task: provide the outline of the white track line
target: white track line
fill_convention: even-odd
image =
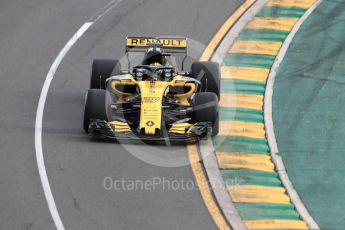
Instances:
[[[264,104],[264,118],[266,130],[266,134],[271,152],[272,159],[274,162],[277,170],[279,174],[281,180],[293,204],[295,205],[298,212],[301,216],[304,221],[308,224],[309,229],[321,229],[316,222],[312,217],[304,205],[288,176],[282,159],[279,155],[278,147],[276,141],[274,130],[272,115],[272,106],[273,88],[277,72],[280,65],[283,60],[292,41],[298,31],[300,27],[309,16],[316,8],[320,4],[322,0],[318,0],[300,19],[295,25],[284,42],[277,56],[269,74],[265,91]]]
[[[59,66],[66,55],[73,46],[94,23],[103,16],[110,10],[123,0],[113,0],[94,16],[80,27],[79,29],[66,44],[60,52],[54,61],[46,77],[40,96],[36,114],[35,129],[35,147],[37,164],[42,185],[46,200],[53,220],[57,230],[65,230],[64,226],[58,211],[56,205],[50,186],[45,165],[42,147],[42,125],[44,110],[45,105],[49,89],[54,76]]]

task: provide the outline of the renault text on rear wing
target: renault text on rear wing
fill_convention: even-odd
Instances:
[[[172,53],[186,53],[187,51],[187,39],[178,37],[170,38],[165,37],[163,38],[141,37],[127,37],[126,40],[126,52],[141,52],[147,49],[147,47],[154,45],[159,45],[163,48],[165,52]]]

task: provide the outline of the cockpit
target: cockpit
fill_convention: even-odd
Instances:
[[[176,74],[175,68],[171,66],[166,66],[158,65],[160,66],[152,65],[141,65],[133,68],[132,73],[134,78],[138,81],[144,81],[148,80],[155,81],[167,81],[165,82],[171,81]]]

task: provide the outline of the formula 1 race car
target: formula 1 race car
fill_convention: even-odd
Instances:
[[[184,58],[182,62],[182,71],[178,71],[177,68],[168,64],[167,58],[174,53],[183,53],[187,58],[187,38],[160,38],[138,37],[127,37],[126,54],[129,62],[129,52],[145,52],[142,62],[138,65],[126,70],[121,69],[119,60],[99,59],[93,61],[90,84],[90,88],[87,92],[86,97],[84,117],[84,131],[94,137],[108,138],[118,140],[169,141],[185,142],[189,143],[217,135],[219,129],[218,108],[220,93],[220,71],[218,63],[210,62],[193,62],[190,71],[183,71]]]

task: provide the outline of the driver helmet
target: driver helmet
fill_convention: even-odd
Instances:
[[[164,57],[163,52],[161,48],[157,46],[152,46],[147,49],[144,57],[142,63],[144,65],[166,65],[167,61],[165,55]]]

